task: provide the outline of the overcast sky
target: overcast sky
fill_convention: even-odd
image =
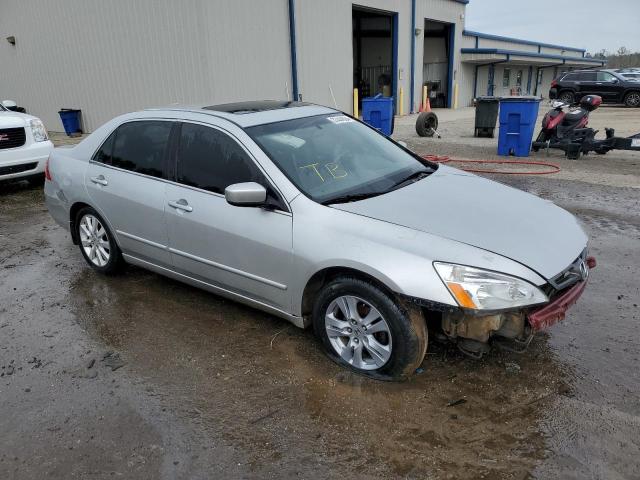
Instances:
[[[593,53],[605,48],[609,51],[615,51],[622,45],[633,51],[640,51],[640,0],[510,0],[470,0],[466,10],[466,28],[470,30],[543,42],[584,48]]]

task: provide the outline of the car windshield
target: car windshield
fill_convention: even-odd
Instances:
[[[353,201],[383,194],[417,180],[433,172],[437,167],[413,155],[367,126],[343,114],[331,114],[291,120],[247,128],[248,133],[292,182],[307,196],[317,202],[326,204]]]
[[[7,111],[7,110],[0,102],[0,111]]]

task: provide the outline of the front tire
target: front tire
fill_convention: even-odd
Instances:
[[[390,296],[371,282],[350,276],[345,276],[334,279],[325,285],[315,300],[313,312],[313,322],[315,333],[321,340],[329,357],[334,361],[360,374],[383,380],[399,380],[411,375],[424,359],[427,346],[427,334],[426,323],[419,308],[406,309]]]
[[[94,209],[90,207],[85,207],[78,212],[75,223],[76,233],[82,255],[90,266],[95,270],[104,274],[114,274],[122,270],[124,263],[121,252],[113,236],[106,223]]]
[[[569,91],[565,91],[559,94],[558,100],[563,102],[564,103],[569,104],[573,104],[575,98],[573,93]]]
[[[624,102],[625,106],[629,107],[634,108],[640,107],[640,92],[630,92],[625,95]]]

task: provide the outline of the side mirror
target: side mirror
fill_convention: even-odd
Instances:
[[[235,206],[244,207],[254,207],[263,205],[266,202],[267,194],[265,187],[255,182],[247,182],[243,183],[239,183],[228,186],[225,190],[225,198],[228,203]]]
[[[15,111],[17,108],[17,103],[11,100],[3,100],[2,103],[3,106],[9,110]]]

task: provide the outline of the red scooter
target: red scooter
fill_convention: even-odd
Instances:
[[[568,159],[578,159],[581,154],[587,154],[592,151],[598,154],[605,154],[609,151],[615,149],[633,150],[640,151],[640,134],[627,138],[615,137],[615,129],[605,128],[606,138],[602,140],[596,140],[595,136],[599,131],[587,127],[590,113],[598,108],[602,103],[602,97],[595,95],[586,95],[576,104],[569,104],[559,101],[553,101],[551,110],[545,115],[542,121],[542,128],[537,138],[532,145],[532,149],[536,152],[542,149],[563,149]]]

